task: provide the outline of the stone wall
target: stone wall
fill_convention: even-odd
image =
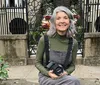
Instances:
[[[6,62],[7,61],[9,64],[14,65],[26,65],[27,64],[26,60],[27,60],[28,53],[27,52],[27,35],[3,35],[1,36],[0,37],[0,56],[3,56]]]
[[[84,36],[84,53],[83,51],[84,55],[84,58],[83,63],[86,65],[92,65],[96,66],[100,65],[100,33],[99,32],[97,33],[85,33]]]

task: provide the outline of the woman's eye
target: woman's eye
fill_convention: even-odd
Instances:
[[[60,18],[61,17],[57,17],[56,20],[59,20]]]
[[[68,19],[69,18],[65,16],[64,19]]]
[[[66,16],[64,17],[57,17],[56,20],[64,19],[68,19],[68,17]]]

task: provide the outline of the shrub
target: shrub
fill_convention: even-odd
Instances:
[[[7,67],[8,69],[8,64],[6,62],[5,63],[3,58],[4,57],[0,56],[0,80],[7,79],[8,77],[8,72]]]

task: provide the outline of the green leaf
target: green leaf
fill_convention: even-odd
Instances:
[[[7,79],[8,77],[8,70],[6,68],[10,66],[6,63],[6,61],[5,63],[3,58],[4,57],[0,56],[0,79]]]

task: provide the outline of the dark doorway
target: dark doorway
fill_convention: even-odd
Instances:
[[[28,25],[27,22],[23,19],[19,18],[15,18],[12,20],[11,21],[9,24],[9,29],[12,34],[25,34],[26,32],[27,27],[28,29]]]

